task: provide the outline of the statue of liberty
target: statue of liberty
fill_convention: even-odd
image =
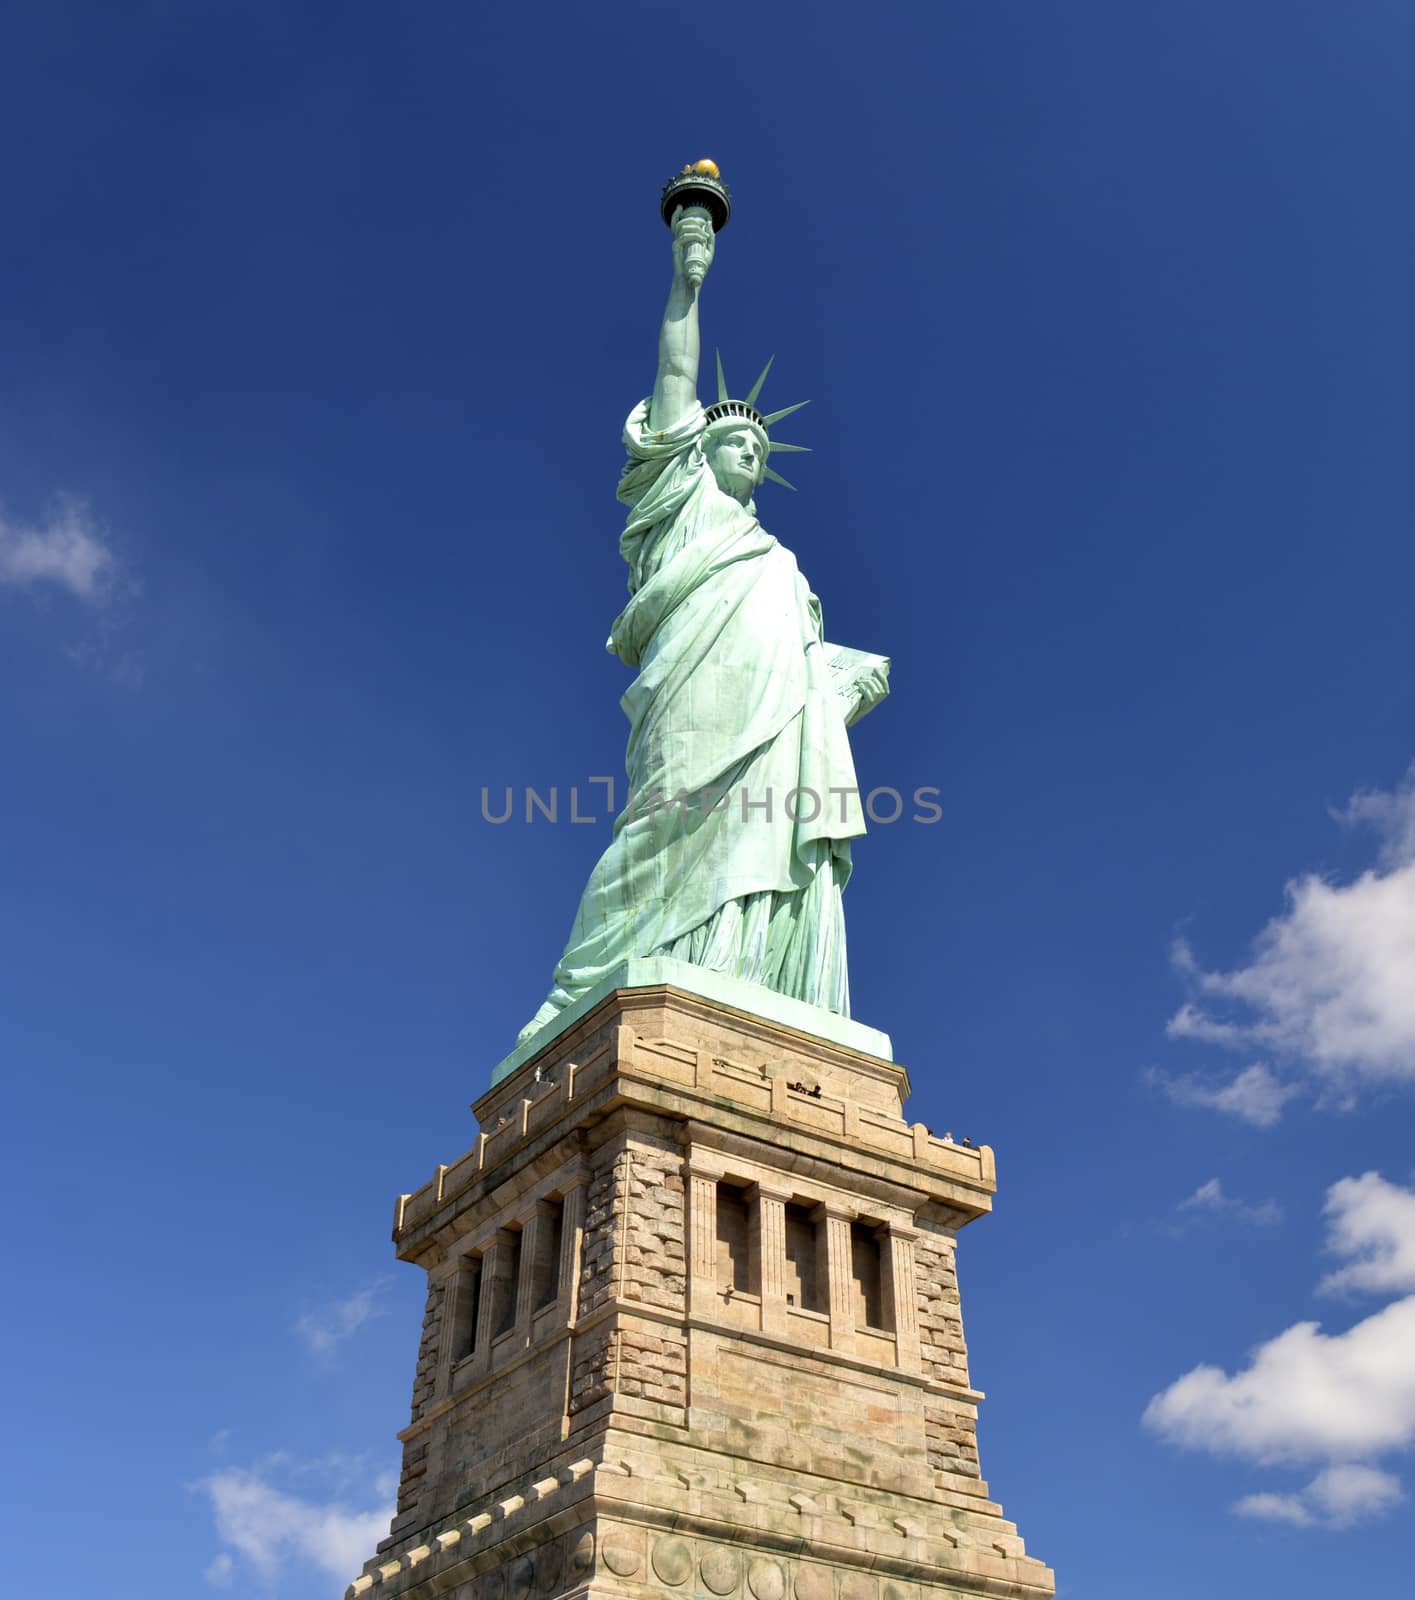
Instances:
[[[719,358],[716,403],[699,404],[699,294],[731,202],[712,162],[700,162],[666,186],[662,210],[672,230],[673,280],[659,338],[657,374],[651,396],[632,409],[623,432],[628,455],[617,493],[629,510],[619,548],[628,566],[629,602],[615,621],[606,647],[638,672],[621,702],[631,724],[626,759],[631,798],[588,881],[548,997],[519,1037],[526,1040],[628,958],[663,955],[749,981],[847,1017],[849,1002],[842,892],[851,871],[850,839],[866,831],[846,728],[887,694],[887,660],[826,645],[819,604],[789,551],[761,526],[753,497],[765,478],[786,483],[767,463],[775,451],[801,449],[769,438],[770,426],[799,406],[764,415],[756,407],[766,369],[743,399],[730,399]]]

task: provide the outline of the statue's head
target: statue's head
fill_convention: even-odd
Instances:
[[[704,443],[707,464],[719,488],[744,506],[764,479],[769,445],[765,431],[749,420],[739,417],[728,417],[720,420],[709,428]]]
[[[799,451],[807,448],[769,439],[768,430],[773,423],[801,408],[805,401],[763,416],[755,403],[772,364],[770,360],[744,399],[730,399],[720,356],[717,360],[717,400],[705,409],[706,429],[704,443],[707,463],[720,489],[744,505],[765,478],[789,488],[793,487],[767,464],[769,454],[776,451]]]

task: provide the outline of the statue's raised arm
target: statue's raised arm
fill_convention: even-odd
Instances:
[[[657,374],[650,407],[650,426],[656,430],[668,430],[684,417],[696,403],[700,349],[698,292],[714,254],[714,229],[709,212],[701,206],[678,207],[671,221],[672,235],[673,280],[660,331]]]

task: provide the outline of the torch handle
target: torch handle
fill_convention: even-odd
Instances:
[[[689,238],[682,242],[682,262],[684,279],[695,290],[701,287],[712,261],[712,244]],[[676,208],[673,218],[673,229],[675,237],[679,237],[679,222],[687,220],[701,221],[711,229],[712,221],[710,212],[703,206],[695,204]],[[708,239],[713,238],[709,231]]]

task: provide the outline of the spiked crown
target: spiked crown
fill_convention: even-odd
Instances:
[[[770,439],[769,426],[798,410],[809,402],[803,401],[768,414],[760,413],[755,404],[775,358],[770,358],[744,399],[735,399],[730,397],[719,352],[716,358],[717,400],[704,410],[708,431],[718,425],[745,422],[759,431],[766,445],[768,455],[779,452],[806,453],[810,448]],[[764,477],[789,489],[796,488],[767,465],[764,469]]]

